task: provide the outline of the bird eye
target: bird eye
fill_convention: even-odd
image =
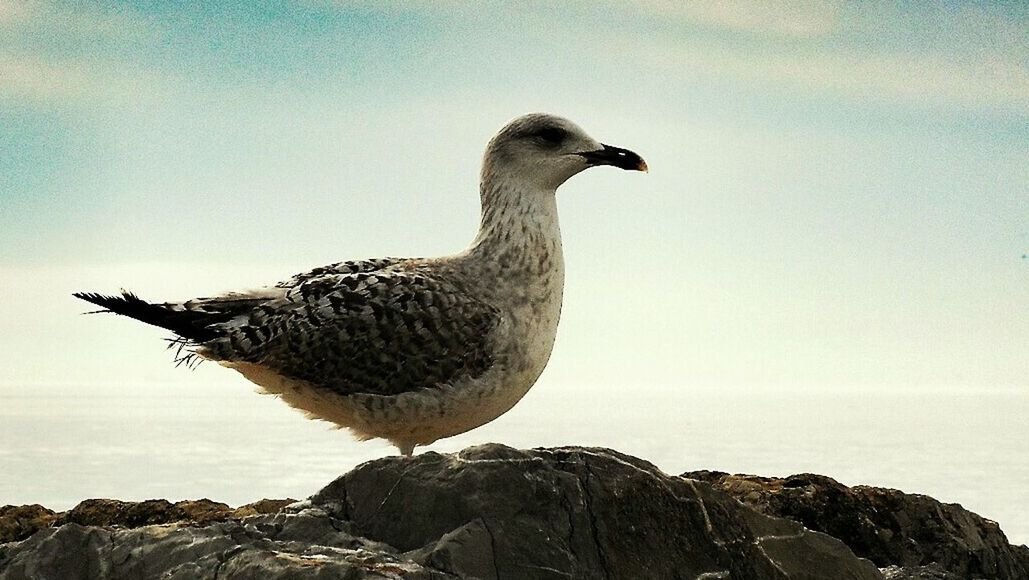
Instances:
[[[562,128],[550,126],[551,127],[545,127],[539,130],[535,135],[544,141],[550,144],[555,145],[559,144],[567,137],[568,133]]]

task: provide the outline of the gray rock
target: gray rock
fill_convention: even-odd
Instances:
[[[838,580],[881,578],[873,564],[855,557],[843,543],[784,519],[762,516],[705,484],[667,475],[649,463],[606,449],[563,448],[522,451],[498,445],[483,445],[452,455],[425,453],[412,460],[396,456],[364,464],[326,487],[310,500],[354,524],[355,533],[408,551],[417,562],[463,577],[498,578],[670,578],[806,579],[831,578]]]
[[[418,580],[447,580],[455,577],[427,569],[402,557],[389,547],[356,538],[345,532],[345,523],[336,522],[325,513],[313,511],[309,513],[253,516],[240,521],[223,522],[197,527],[174,524],[150,525],[132,529],[90,527],[72,523],[40,531],[27,540],[0,546],[0,580],[39,579],[93,580],[202,579],[374,579],[403,577]]]
[[[812,474],[800,474],[782,478],[773,478],[705,471],[682,474],[708,482],[764,514],[794,520],[811,529],[827,533],[843,541],[859,556],[870,559],[878,566],[900,570],[907,575],[896,578],[936,578],[933,574],[949,573],[960,579],[1029,580],[1029,548],[1011,545],[997,524],[954,504],[945,504],[925,495],[909,494],[897,490],[863,486],[847,487],[828,477]]]
[[[968,580],[967,578],[945,570],[939,564],[933,564],[926,566],[919,566],[909,567],[891,566],[881,569],[886,580]]]
[[[26,540],[0,545],[0,580],[43,579],[217,579],[396,578],[438,580],[461,579],[602,579],[871,580],[883,577],[870,561],[859,559],[840,541],[789,520],[760,514],[705,483],[665,474],[647,462],[604,449],[566,448],[521,451],[498,445],[484,445],[452,455],[426,453],[412,458],[392,457],[363,464],[306,501],[282,507],[279,512],[212,521],[213,513],[224,514],[227,508],[204,504],[197,522],[150,523],[149,512],[169,514],[174,506],[149,501],[146,509],[110,502],[91,504],[107,523],[121,516],[122,524],[84,525],[73,521],[40,530]]]

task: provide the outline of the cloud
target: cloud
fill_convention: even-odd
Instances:
[[[135,48],[159,42],[164,33],[159,26],[126,10],[104,9],[90,4],[63,6],[52,2],[31,0],[21,1],[0,0],[0,97],[54,106],[65,104],[80,105],[119,104],[153,98],[160,85],[159,77],[135,60]],[[95,50],[82,52],[62,47],[74,47],[79,45],[94,46]]]
[[[80,71],[52,66],[34,59],[18,59],[7,57],[0,61],[0,95],[36,100],[41,99],[65,98],[74,95],[80,95],[87,89],[88,80]]]
[[[473,22],[471,29],[488,33],[498,12],[505,28],[524,30],[525,42],[546,45],[559,37],[569,49],[594,45],[599,37],[604,39],[605,54],[617,54],[619,62],[648,66],[687,83],[709,81],[732,84],[746,91],[781,90],[880,105],[897,105],[922,109],[1029,115],[1029,52],[1018,16],[988,7],[965,6],[952,11],[930,6],[850,5],[831,0],[686,0],[645,0],[628,8],[623,3],[600,4],[603,18],[593,2],[586,13],[586,2],[570,4],[562,15],[490,4],[473,9],[452,3],[417,4],[421,10]]]
[[[563,3],[564,13],[582,15],[641,11],[669,19],[740,32],[789,36],[793,37],[822,36],[836,30],[841,6],[836,0],[645,0],[630,4],[616,0],[599,3],[593,0]],[[551,2],[529,2],[513,3],[496,0],[483,0],[474,4],[455,0],[412,0],[401,3],[384,3],[371,0],[306,0],[315,5],[329,4],[345,9],[371,10],[393,15],[413,13],[480,19],[487,14],[500,21],[508,22],[530,19],[541,14],[549,18],[559,12]]]
[[[0,0],[0,25],[20,21],[25,19],[32,13],[34,4],[27,1],[20,1]]]
[[[766,82],[792,89],[836,94],[869,102],[898,101],[921,107],[943,107],[981,111],[1000,110],[1024,115],[1029,113],[1029,70],[1015,62],[996,56],[969,63],[959,63],[937,57],[919,57],[900,54],[875,55],[827,53],[798,55],[790,54],[768,54],[760,55],[729,52],[692,52],[678,61],[663,51],[651,55],[651,61],[664,66],[706,76],[730,77],[745,82]]]
[[[732,1],[710,0],[689,0],[684,2],[669,0],[647,0],[641,4],[647,9],[666,16],[684,19],[696,24],[755,34],[767,34],[792,37],[819,37],[827,35],[837,29],[839,22],[839,5],[835,2],[808,0],[738,0]]]
[[[126,8],[106,7],[91,3],[65,5],[46,0],[0,0],[0,30],[10,34],[17,32],[43,35],[53,38],[79,38],[95,43],[99,40],[106,41],[155,41],[163,35],[161,29],[155,21],[139,17]]]
[[[959,15],[964,21],[941,24],[940,28],[959,35],[944,46],[922,40],[899,46],[892,46],[874,31],[863,30],[855,21],[848,23],[862,39],[859,43],[848,43],[831,36],[812,45],[791,39],[769,40],[758,45],[736,42],[734,38],[713,39],[689,34],[644,37],[626,36],[608,39],[609,47],[637,63],[680,76],[687,81],[727,81],[747,90],[780,90],[849,99],[872,104],[897,104],[921,108],[1029,115],[1029,54],[1004,21],[984,22],[985,16],[964,12]],[[812,34],[828,31],[827,19],[824,26],[806,25],[802,29]]]
[[[167,79],[138,68],[115,66],[82,60],[69,60],[49,62],[33,57],[9,57],[0,57],[0,97],[46,106],[119,106],[131,103],[136,107],[143,103],[162,99],[168,83]]]
[[[534,3],[527,8],[492,2],[472,6],[464,3],[419,1],[386,6],[366,0],[298,0],[307,5],[435,16],[450,26],[459,22],[469,26],[459,29],[483,36],[476,41],[489,42],[499,27],[518,30],[531,46],[546,46],[559,38],[568,55],[603,38],[607,54],[620,54],[618,61],[646,66],[689,83],[698,81],[729,82],[744,90],[801,92],[876,104],[897,104],[921,108],[1029,114],[1029,60],[1018,18],[996,10],[968,7],[953,11],[846,5],[835,1],[791,0],[682,1],[650,0],[631,8],[619,3],[603,5],[576,3],[561,11]],[[174,25],[119,7],[98,8],[88,4],[69,7],[40,0],[23,2],[0,0],[0,51],[0,95],[41,100],[64,99],[121,102],[141,99],[174,87],[192,72],[180,66],[178,79],[168,66],[160,73],[139,61],[137,48],[160,46],[177,33]],[[82,40],[75,43],[102,47],[84,55],[23,51],[9,31]]]

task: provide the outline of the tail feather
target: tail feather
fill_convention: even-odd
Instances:
[[[126,316],[171,331],[177,335],[194,343],[202,343],[216,338],[219,334],[211,329],[211,325],[228,320],[233,314],[222,312],[208,312],[195,310],[173,309],[169,305],[148,303],[131,292],[123,290],[120,296],[110,296],[88,292],[75,292],[73,296],[99,306],[104,309],[96,312],[110,312]]]

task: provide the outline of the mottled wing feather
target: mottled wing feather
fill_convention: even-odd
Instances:
[[[315,268],[307,272],[299,273],[275,286],[279,288],[294,288],[307,281],[327,275],[334,274],[354,274],[378,271],[403,262],[410,262],[410,259],[388,257],[384,258],[346,261]]]
[[[262,304],[248,315],[220,325],[223,337],[204,345],[216,358],[257,363],[290,377],[342,394],[363,393],[389,395],[456,382],[461,378],[479,376],[494,363],[488,347],[489,335],[500,319],[495,308],[469,297],[452,283],[424,268],[369,269],[352,273],[344,271],[331,270],[297,279],[300,283],[286,289],[285,297]]]

